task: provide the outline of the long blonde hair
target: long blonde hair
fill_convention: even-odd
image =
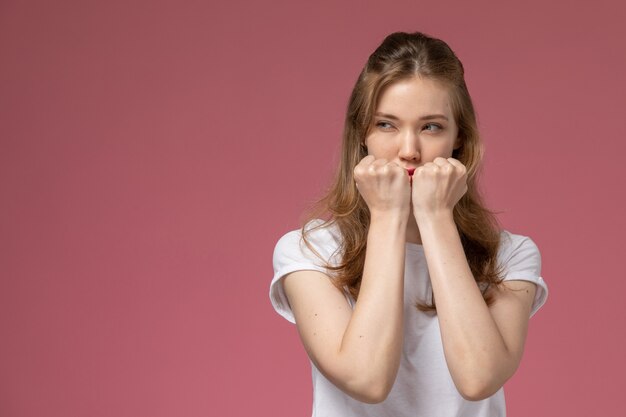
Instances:
[[[341,261],[336,265],[326,265],[333,273],[335,285],[340,289],[347,288],[355,300],[358,296],[365,258],[367,236],[370,220],[369,209],[357,189],[353,176],[353,168],[368,154],[363,144],[371,126],[376,104],[384,89],[395,82],[416,76],[420,76],[439,81],[449,88],[452,109],[459,131],[461,146],[451,154],[466,166],[468,190],[454,208],[454,218],[470,268],[488,304],[492,302],[488,289],[502,281],[500,268],[497,261],[497,254],[500,241],[500,230],[495,216],[485,207],[478,189],[477,178],[482,159],[483,151],[478,131],[475,111],[465,82],[463,65],[446,43],[418,32],[414,33],[397,32],[388,36],[369,58],[358,79],[350,97],[345,122],[340,163],[334,180],[325,196],[314,205],[302,227],[302,234],[304,241],[310,249],[314,250],[307,238],[307,234],[318,228],[336,224],[342,236],[340,247]],[[429,303],[423,300],[416,305],[422,310],[435,310],[434,300]],[[308,220],[322,217],[325,221],[312,228],[307,228]]]

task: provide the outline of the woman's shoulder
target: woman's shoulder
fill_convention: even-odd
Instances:
[[[521,254],[537,256],[540,260],[540,254],[539,249],[533,240],[528,236],[511,232],[504,229],[500,231],[500,243],[498,255],[501,261],[506,261]]]
[[[533,282],[537,285],[537,289],[532,309],[531,316],[545,303],[548,295],[548,289],[547,285],[543,279],[541,270],[542,266],[541,255],[538,247],[530,237],[502,230],[498,259],[500,265],[502,269],[502,276],[503,280],[521,280]]]
[[[303,270],[313,270],[332,275],[327,266],[336,264],[339,258],[339,240],[338,226],[331,224],[327,224],[322,220],[316,219],[307,223],[304,228],[306,241],[302,238],[302,229],[295,229],[284,234],[278,241],[274,250],[273,261],[274,275],[270,285],[270,299],[276,311],[288,320],[294,324],[295,319],[282,284],[282,279],[290,273]]]
[[[321,219],[315,219],[306,223],[304,227],[287,232],[277,242],[274,252],[274,257],[275,261],[281,258],[295,259],[313,261],[323,260],[325,262],[331,262],[338,252],[340,245],[340,233],[336,224],[326,222]]]

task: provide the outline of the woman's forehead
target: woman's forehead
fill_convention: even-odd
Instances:
[[[375,112],[391,115],[401,119],[407,119],[420,118],[428,114],[440,114],[450,118],[452,117],[452,109],[450,103],[449,87],[440,82],[429,78],[419,77],[412,78],[398,81],[385,88],[379,98]]]

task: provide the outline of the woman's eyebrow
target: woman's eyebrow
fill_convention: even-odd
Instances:
[[[442,114],[433,114],[431,115],[426,115],[421,117],[420,120],[424,120],[443,119],[447,121],[448,121],[448,117]]]
[[[448,117],[442,114],[432,114],[428,115],[425,115],[419,118],[419,120],[426,120],[443,119],[447,121],[448,121]],[[375,112],[374,114],[375,116],[389,119],[398,121],[399,119],[398,117],[391,114],[388,114],[380,112]]]
[[[395,120],[399,120],[399,118],[393,115],[389,114],[381,113],[382,112],[377,112],[373,115],[380,117]]]

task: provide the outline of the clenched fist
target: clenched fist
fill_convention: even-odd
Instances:
[[[418,218],[420,215],[437,214],[447,211],[452,212],[453,208],[467,191],[467,176],[466,167],[459,161],[453,158],[446,158],[438,157],[431,161],[417,168],[413,175],[411,197],[414,213]]]
[[[405,169],[393,162],[389,162],[385,159],[377,159],[372,155],[368,155],[360,161],[358,165],[354,168],[354,177],[358,190],[365,201],[372,215],[383,214],[397,214],[408,217],[410,212],[411,190],[409,178]]]

